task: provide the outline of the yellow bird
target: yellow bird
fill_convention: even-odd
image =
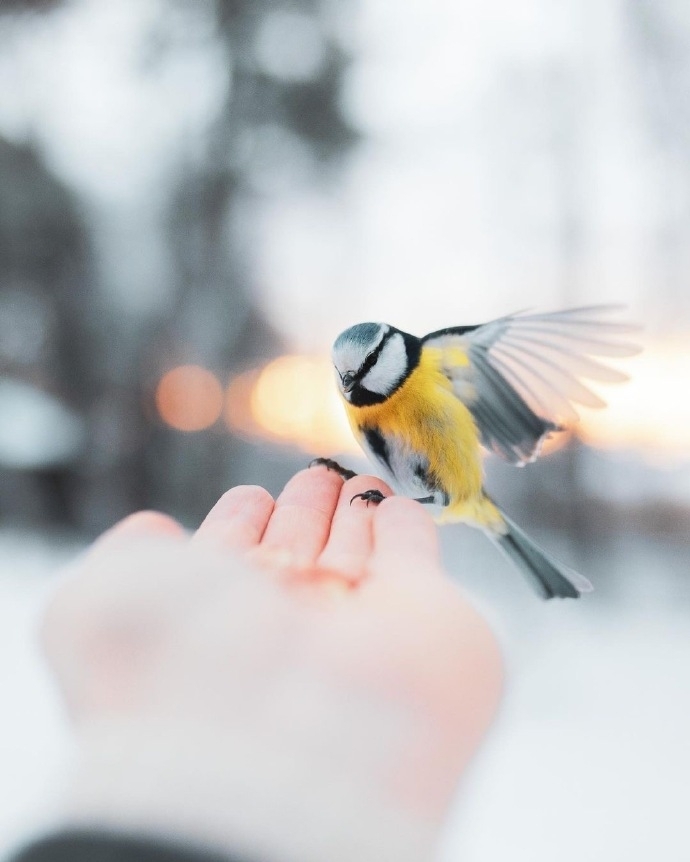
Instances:
[[[544,439],[578,417],[572,403],[603,407],[605,403],[581,382],[581,378],[617,383],[628,377],[591,357],[625,357],[638,352],[637,346],[621,340],[622,335],[637,328],[605,319],[607,314],[618,309],[614,306],[594,306],[544,314],[514,314],[480,325],[444,328],[420,338],[383,323],[361,323],[348,328],[336,338],[331,355],[351,429],[367,455],[382,468],[395,492],[444,507],[439,522],[461,521],[483,530],[529,579],[542,597],[577,597],[593,588],[586,578],[549,556],[503,513],[484,491],[481,445],[518,466],[535,460]],[[384,498],[378,490],[356,496],[376,504]],[[316,459],[346,476],[354,475],[330,459]]]

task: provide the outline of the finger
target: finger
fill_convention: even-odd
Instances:
[[[325,547],[317,562],[320,567],[333,570],[345,576],[348,580],[357,581],[362,578],[374,547],[373,524],[377,506],[369,504],[361,500],[353,500],[354,496],[371,489],[379,490],[385,496],[393,495],[391,489],[380,479],[369,476],[359,475],[347,481],[342,487],[332,521],[330,534]]]
[[[323,550],[330,532],[331,522],[343,484],[342,478],[322,465],[299,472],[290,480],[277,500],[257,554],[257,558],[264,557],[268,562],[273,557],[282,559],[284,565],[312,565]]]
[[[93,544],[91,550],[98,551],[115,546],[133,539],[152,537],[182,537],[186,535],[184,528],[173,518],[160,512],[147,510],[138,512],[127,516],[100,536]]]
[[[246,551],[256,546],[261,540],[274,508],[274,501],[271,495],[261,486],[238,486],[227,491],[210,511],[192,538],[193,543],[200,542],[238,551]]]
[[[442,572],[437,529],[431,517],[421,504],[403,497],[391,497],[380,504],[377,508],[373,522],[374,549],[371,566],[377,578],[385,577],[414,576],[426,577],[431,573]]]

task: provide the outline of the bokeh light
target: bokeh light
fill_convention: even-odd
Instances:
[[[582,408],[582,438],[593,446],[609,449],[626,447],[650,454],[656,459],[661,458],[671,459],[690,455],[690,403],[686,395],[690,373],[690,350],[679,340],[650,345],[643,354],[626,362],[625,368],[630,374],[630,380],[626,384],[600,390],[608,403],[607,409],[602,411]]]
[[[231,429],[252,437],[257,437],[296,446],[311,454],[324,454],[358,450],[347,422],[344,410],[336,391],[331,363],[328,357],[289,355],[278,358],[259,371],[246,373],[235,378],[229,387],[226,409],[226,422]]]
[[[246,436],[294,445],[310,453],[359,451],[347,422],[334,382],[330,361],[325,356],[291,355],[278,358],[263,368],[240,375],[233,379],[228,392],[225,420],[229,428]],[[640,356],[618,363],[620,369],[630,374],[630,380],[620,385],[594,387],[607,405],[602,409],[579,407],[580,421],[571,430],[587,443],[598,448],[630,448],[652,457],[681,458],[690,454],[690,405],[681,395],[690,376],[690,353],[680,342],[649,345]],[[542,455],[552,454],[568,442],[569,434],[557,434],[545,442]]]
[[[161,379],[156,390],[155,400],[159,415],[166,424],[179,431],[191,432],[203,430],[214,424],[221,415],[223,407],[223,388],[213,373],[199,366],[187,365],[174,368],[166,373]]]

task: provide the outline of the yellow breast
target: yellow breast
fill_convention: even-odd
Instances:
[[[364,429],[375,428],[393,445],[409,450],[411,457],[422,453],[428,461],[430,471],[442,490],[450,497],[451,505],[480,495],[482,484],[482,465],[478,433],[471,413],[453,393],[451,383],[442,371],[442,350],[427,347],[423,349],[419,363],[400,388],[381,404],[357,407],[345,402],[347,415],[356,437],[361,440]]]

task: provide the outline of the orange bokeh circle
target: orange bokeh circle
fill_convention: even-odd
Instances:
[[[186,365],[174,368],[166,373],[159,382],[155,394],[155,399],[158,412],[164,422],[177,430],[189,432],[202,430],[211,426],[217,421],[223,410],[224,395],[223,388],[213,373],[199,366]]]

